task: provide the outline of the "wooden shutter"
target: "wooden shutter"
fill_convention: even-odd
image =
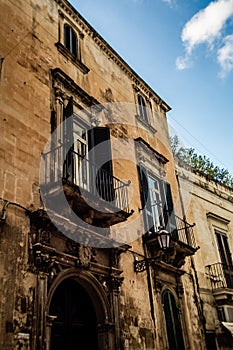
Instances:
[[[160,180],[160,187],[161,197],[163,208],[163,212],[165,229],[169,232],[170,232],[173,239],[178,239],[178,233],[177,229],[173,203],[171,189],[170,184],[162,180]]]
[[[147,176],[147,172],[145,168],[141,165],[139,166],[138,167],[138,171],[140,182],[140,193],[142,205],[142,209],[144,209],[145,206],[149,195],[148,185]]]
[[[71,29],[72,40],[71,42],[72,48],[71,46],[71,51],[73,54],[73,55],[77,57],[78,51],[77,42],[77,38],[76,34],[72,28]]]
[[[145,225],[145,229],[147,233],[153,233],[154,231],[154,225],[152,208],[152,204],[150,198],[148,182],[148,176],[146,168],[141,165],[139,166],[138,167],[138,171],[140,182],[140,193],[142,205],[144,220]]]
[[[179,315],[179,311],[177,306],[176,303],[174,295],[168,290],[165,290],[162,297],[164,309],[165,318],[166,322],[167,335],[169,344],[169,349],[172,350],[185,350],[182,332]]]
[[[91,179],[94,190],[96,188],[100,196],[105,200],[110,201],[114,201],[114,186],[113,179],[112,160],[112,156],[110,138],[110,132],[109,128],[103,127],[96,127],[88,130],[88,143],[90,166]],[[97,172],[93,169],[98,168]]]
[[[217,240],[219,252],[221,260],[226,283],[227,288],[232,288],[233,286],[233,274],[232,259],[227,237],[225,233],[215,230],[215,232]]]
[[[64,165],[64,173],[63,177],[70,180],[71,181],[73,181],[74,173],[74,169],[73,148],[74,141],[73,134],[73,99],[72,95],[69,99],[67,106],[64,108],[63,113],[63,138],[64,160],[65,158]]]
[[[70,31],[70,28],[66,23],[64,26],[64,45],[70,52],[70,33],[71,35]]]
[[[230,265],[232,266],[232,259],[229,247],[227,236],[223,233],[219,232],[220,231],[215,230],[216,238],[217,238],[218,248],[221,260],[223,264]]]

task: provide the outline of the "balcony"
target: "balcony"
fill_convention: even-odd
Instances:
[[[174,231],[173,236],[172,234],[173,241],[175,241],[179,242],[179,244],[192,250],[196,250],[197,249],[194,235],[193,228],[196,225],[194,224],[190,224],[186,222],[187,221],[180,218],[177,216],[175,216],[176,226],[177,227]]]
[[[196,246],[196,244],[193,230],[194,224],[191,225],[184,220],[175,215],[173,217],[173,224],[169,223],[166,225],[166,229],[171,235],[170,247],[166,250],[166,254],[162,258],[162,260],[171,265],[178,268],[182,267],[185,261],[185,257],[193,255],[200,248]],[[156,256],[156,254],[161,254],[161,250],[159,248],[156,229],[153,233],[147,233],[144,238],[145,241],[149,248],[151,256]]]
[[[85,222],[94,226],[107,228],[113,225],[126,220],[133,212],[129,210],[128,189],[130,181],[126,183],[117,178],[102,168],[97,167],[94,163],[92,163],[84,156],[71,149],[65,157],[64,145],[59,145],[48,152],[43,154],[42,161],[43,161],[41,177],[41,190],[43,193],[43,200],[45,201],[46,207],[51,208],[51,202],[58,216],[66,216],[66,210],[65,206],[60,205],[65,194],[66,199],[74,213]]]
[[[233,266],[224,264],[219,262],[211,265],[206,266],[206,274],[209,279],[211,283],[212,289],[216,300],[222,300],[224,299],[233,300]]]

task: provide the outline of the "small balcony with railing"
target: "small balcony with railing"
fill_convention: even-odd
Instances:
[[[216,300],[220,301],[223,300],[233,300],[233,266],[231,265],[224,264],[220,262],[217,263],[209,265],[206,266],[206,275],[209,280]]]
[[[199,248],[196,244],[195,239],[193,228],[196,224],[190,224],[185,220],[173,214],[172,219],[167,212],[168,221],[166,227],[165,227],[170,237],[170,241],[169,246],[164,255],[162,259],[167,263],[175,267],[180,268],[185,262],[185,257],[194,255]],[[146,234],[144,239],[146,242],[149,248],[151,256],[157,255],[155,253],[161,254],[158,238],[159,231],[153,227],[150,232]]]
[[[66,216],[66,211],[71,208],[75,215],[85,222],[93,226],[107,228],[115,224],[125,221],[132,213],[129,208],[129,204],[128,189],[131,181],[124,182],[114,176],[103,168],[89,161],[86,157],[75,151],[71,148],[69,152],[65,152],[65,148],[62,144],[42,154],[41,189],[43,196],[43,200],[48,208],[52,207],[58,216]],[[69,206],[63,205],[64,201],[64,194]]]

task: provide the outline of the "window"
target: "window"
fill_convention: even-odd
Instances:
[[[137,96],[139,109],[139,113],[142,118],[147,122],[148,122],[148,118],[146,106],[144,98],[143,99],[142,95],[138,94]]]
[[[227,287],[232,288],[233,288],[233,268],[232,259],[227,236],[224,232],[221,232],[217,230],[215,230],[215,231],[217,242],[220,258],[222,263],[222,267],[226,282]]]
[[[98,195],[103,199],[107,201],[114,201],[114,187],[112,171],[112,162],[110,138],[110,132],[109,128],[103,127],[95,127],[90,129],[78,116],[73,114],[73,99],[71,97],[64,111],[64,135],[63,135],[66,158],[65,159],[64,168],[65,178],[74,184],[94,194]]]
[[[82,188],[87,189],[89,188],[89,179],[88,175],[89,171],[89,164],[86,157],[87,157],[88,153],[88,138],[87,129],[83,123],[79,122],[77,121],[79,120],[74,120],[73,125],[73,135],[74,143],[73,147],[75,160],[74,165],[74,176],[73,180],[75,184],[79,184]]]
[[[73,55],[77,57],[78,55],[78,45],[77,36],[73,29],[67,24],[64,24],[64,45]]]
[[[226,234],[217,230],[215,230],[216,237],[218,246],[219,254],[220,254],[221,262],[226,265],[231,265],[232,267],[232,260],[230,251],[228,243],[228,239]]]
[[[83,74],[87,74],[90,70],[82,61],[83,60],[82,49],[84,36],[79,30],[75,28],[75,30],[69,25],[66,22],[63,26],[63,38],[60,42],[60,30],[59,33],[59,40],[56,44],[58,51],[80,70]]]
[[[144,214],[145,228],[147,233],[154,233],[158,231],[158,228],[162,226],[171,233],[173,239],[177,239],[177,231],[175,218],[172,197],[170,185],[166,182],[154,175],[149,173],[143,165],[139,166],[140,188],[141,198],[142,202],[142,206],[144,210]]]
[[[179,315],[179,310],[177,306],[176,301],[174,296],[169,290],[165,290],[162,295],[162,301],[164,309],[165,319],[166,322],[167,336],[170,350],[185,350],[182,332]]]

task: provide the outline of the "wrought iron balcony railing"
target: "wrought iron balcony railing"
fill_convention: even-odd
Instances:
[[[167,220],[166,224],[164,228],[160,228],[152,227],[148,233],[144,237],[145,242],[148,244],[149,251],[149,255],[147,258],[140,260],[135,260],[135,272],[141,272],[146,270],[147,266],[154,266],[162,261],[177,268],[181,268],[185,261],[185,257],[193,255],[200,248],[196,246],[193,229],[194,224],[192,225],[183,220],[177,216],[173,214],[169,216],[165,212]]]
[[[109,205],[129,213],[128,188],[130,181],[126,183],[122,181],[106,171],[106,170],[89,161],[85,156],[78,153],[71,149],[64,157],[65,151],[63,145],[59,145],[48,152],[43,154],[42,161],[43,159],[43,164],[42,185],[54,185],[62,180],[78,187],[85,192],[87,192],[97,199],[107,201]]]
[[[221,263],[217,263],[210,265],[206,266],[206,273],[211,282],[212,289],[214,290],[222,288],[226,288],[233,289],[233,267],[232,265],[228,265]]]
[[[165,218],[166,216],[166,221],[162,219],[160,220],[165,222],[166,223],[162,226],[170,233],[171,237],[171,241],[178,242],[182,245],[188,247],[192,249],[197,249],[197,248],[194,235],[193,228],[196,224],[190,224],[185,220],[184,220],[177,216],[172,213],[172,215],[167,211],[163,208],[163,214]],[[159,229],[159,227],[155,225],[153,225],[148,232],[145,239],[148,241],[156,237]]]
[[[183,243],[193,248],[197,248],[196,244],[193,230],[194,224],[190,224],[184,220],[179,217],[175,215],[176,227],[172,236],[173,239]]]

